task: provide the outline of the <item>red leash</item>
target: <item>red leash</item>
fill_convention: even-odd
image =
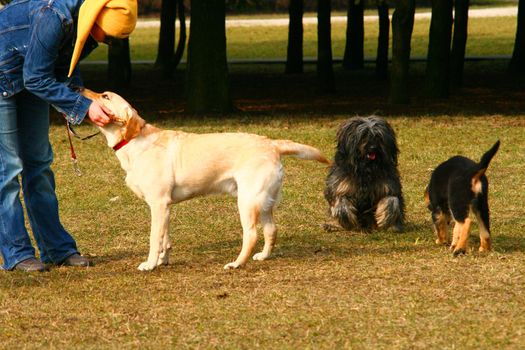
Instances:
[[[82,176],[82,173],[79,167],[77,157],[75,152],[74,149],[71,137],[71,135],[81,140],[86,140],[95,136],[99,134],[101,132],[100,131],[96,133],[83,137],[77,134],[70,124],[65,115],[65,114],[63,115],[66,121],[66,125],[69,143],[70,145],[70,152],[74,170],[77,176]]]
[[[71,131],[70,126],[68,121],[66,119],[66,124],[68,139],[69,140],[71,157],[72,162],[74,170],[77,176],[82,176],[82,173],[78,165],[77,157],[75,152],[71,138]]]

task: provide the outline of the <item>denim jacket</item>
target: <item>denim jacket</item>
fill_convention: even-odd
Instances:
[[[54,106],[58,111],[64,113],[71,124],[79,124],[87,114],[91,101],[75,91],[74,87],[81,87],[82,83],[78,66],[69,80],[67,76],[76,36],[76,21],[80,6],[84,0],[15,0],[0,10],[0,98],[10,97],[25,89]],[[97,46],[96,42],[90,38],[83,48],[81,59]]]

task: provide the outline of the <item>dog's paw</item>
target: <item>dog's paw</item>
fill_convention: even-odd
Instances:
[[[480,241],[479,252],[487,252],[491,250],[491,242],[490,238],[487,238],[483,239],[483,237]]]
[[[231,262],[233,263],[229,263],[224,266],[224,269],[227,270],[240,268],[241,266],[240,264],[236,262]]]
[[[170,264],[169,263],[169,257],[167,256],[160,256],[157,262],[157,266],[166,265]]]
[[[393,225],[392,227],[392,231],[395,233],[404,233],[404,225],[400,224],[396,225]]]
[[[258,253],[257,253],[253,255],[253,260],[257,261],[261,261],[266,260],[269,256],[270,255],[265,254],[262,252]]]
[[[326,223],[324,223],[320,225],[323,230],[329,233],[335,232],[338,231],[342,231],[343,229],[339,226],[337,226],[332,224]]]
[[[142,263],[138,266],[138,270],[143,271],[150,271],[154,270],[156,266],[151,266],[147,261]]]
[[[455,248],[453,251],[453,255],[455,256],[462,255],[466,254],[466,249],[464,248]]]
[[[436,244],[441,245],[448,245],[448,242],[445,240],[443,240],[439,238],[438,237],[435,241]],[[453,249],[452,247],[451,249]]]

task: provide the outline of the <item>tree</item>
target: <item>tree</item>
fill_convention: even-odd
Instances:
[[[525,75],[525,0],[519,0],[518,6],[517,27],[514,48],[511,60],[509,66],[509,72],[512,74],[516,74],[521,76]]]
[[[108,79],[113,88],[117,88],[125,86],[129,84],[131,80],[131,72],[132,72],[130,55],[129,38],[124,39],[112,39],[108,49]]]
[[[190,35],[188,47],[187,86],[187,107],[189,112],[194,113],[217,112],[227,112],[232,110],[232,105],[229,88],[226,48],[225,15],[225,0],[210,0],[204,1],[196,0],[191,2],[191,10]]]
[[[453,39],[452,41],[451,60],[451,82],[457,86],[461,86],[463,82],[463,76],[465,56],[467,38],[468,36],[468,20],[469,0],[455,0],[454,7],[455,7]]]
[[[171,75],[171,64],[172,62],[175,44],[176,27],[175,23],[177,10],[177,0],[162,0],[161,4],[160,23],[160,28],[157,55],[155,66],[161,68],[164,74],[168,74]]]
[[[415,9],[415,0],[397,0],[392,20],[393,43],[392,44],[392,61],[390,87],[390,101],[393,103],[409,103],[408,76],[411,47],[411,38],[413,30]]]
[[[178,4],[178,10],[179,26],[179,40],[173,58],[172,64],[174,70],[178,66],[183,56],[186,44],[186,39],[187,37],[186,32],[185,9],[184,4],[184,0],[177,0]]]
[[[389,6],[386,0],[378,0],[377,4],[379,23],[379,28],[378,43],[376,61],[376,72],[377,76],[381,79],[388,79],[388,60],[389,38],[390,19],[389,18]]]
[[[362,69],[364,66],[364,0],[348,0],[346,42],[343,60],[343,67],[347,69]]]
[[[302,73],[303,71],[303,0],[290,0],[289,9],[289,19],[290,17],[289,26],[288,37],[287,58],[285,72],[288,73]]]
[[[183,0],[162,0],[161,7],[159,40],[157,56],[155,66],[161,69],[165,75],[170,76],[172,75],[181,58],[185,48],[186,38],[185,15]],[[180,27],[179,41],[177,47],[177,53],[174,54],[176,31],[176,25],[177,12],[179,20]]]
[[[318,55],[317,66],[318,86],[320,91],[325,92],[333,92],[335,89],[333,68],[332,61],[331,34],[331,25],[330,21],[331,13],[331,5],[330,0],[318,0],[317,4],[318,8],[318,25],[317,29],[318,39]]]
[[[429,97],[446,98],[449,96],[450,72],[450,52],[452,29],[452,18],[453,0],[432,0],[432,11],[429,35],[429,39],[426,74],[426,91]]]

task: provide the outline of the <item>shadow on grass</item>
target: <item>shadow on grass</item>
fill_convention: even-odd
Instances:
[[[499,252],[505,253],[520,252],[525,252],[525,238],[523,237],[507,235],[498,235],[493,238],[493,249]]]
[[[421,224],[407,224],[404,233],[396,233],[388,231],[366,233],[362,232],[341,230],[334,232],[326,232],[320,228],[316,231],[295,236],[288,233],[278,236],[276,246],[270,259],[279,259],[283,258],[295,260],[306,259],[316,259],[323,256],[330,256],[341,258],[366,255],[387,255],[393,253],[408,254],[428,248],[428,246],[422,244],[428,237],[421,238],[421,233],[425,226]],[[197,244],[192,250],[196,260],[205,259],[207,263],[226,263],[235,259],[240,251],[242,244],[242,238],[225,240],[207,244]],[[264,242],[263,235],[259,235],[256,247],[253,254],[261,250]]]
[[[433,234],[421,238],[421,229],[425,225],[409,225],[412,229],[403,233],[383,232],[368,233],[340,231],[334,237],[333,233],[295,237],[288,236],[280,238],[269,260],[278,260],[293,262],[303,261],[309,263],[320,260],[341,259],[345,260],[364,256],[377,257],[386,257],[390,255],[413,256],[426,252],[442,250],[444,258],[450,256],[448,247],[435,245]],[[242,240],[238,238],[205,244],[197,244],[192,247],[174,247],[172,253],[169,265],[160,267],[155,271],[176,271],[207,268],[211,266],[221,270],[223,265],[235,260],[242,246]],[[147,251],[126,250],[97,257],[95,268],[111,268],[110,274],[120,271],[127,274],[137,272],[137,266],[147,258]],[[525,251],[525,240],[510,236],[499,236],[495,241],[494,251],[505,254],[517,251]],[[24,286],[42,283],[42,279],[37,277],[35,281],[17,278],[15,283]],[[480,239],[472,234],[469,246],[474,250],[469,254],[476,254]],[[263,240],[261,236],[253,253],[258,253],[262,248]],[[183,255],[178,255],[174,252],[178,249],[186,249]],[[249,260],[248,266],[256,267],[257,262]],[[77,275],[79,280],[82,275]]]
[[[137,260],[141,258],[141,254],[143,257],[148,252],[141,252],[137,249],[130,249],[128,250],[120,250],[92,258],[95,266],[99,266],[109,264],[120,261],[129,260],[133,260],[133,259]]]
[[[339,66],[334,66],[336,86],[336,92],[331,94],[320,94],[317,89],[317,76],[314,67],[306,67],[305,73],[296,75],[284,74],[284,67],[263,65],[232,66],[230,70],[231,94],[237,111],[226,115],[207,115],[203,117],[220,119],[231,118],[270,119],[275,117],[306,118],[310,117],[332,119],[337,115],[362,115],[377,114],[390,117],[401,116],[415,117],[444,115],[473,116],[496,114],[512,116],[522,115],[525,108],[525,99],[523,93],[524,82],[507,74],[508,61],[470,62],[465,66],[464,86],[451,89],[450,97],[446,99],[434,99],[424,96],[425,63],[415,63],[410,66],[410,86],[411,104],[395,105],[388,102],[389,82],[375,77],[374,65],[368,65],[361,71],[348,71]],[[154,122],[174,119],[181,121],[194,119],[202,120],[203,116],[194,116],[185,112],[185,70],[179,69],[173,79],[167,79],[148,65],[135,65],[133,69],[133,80],[131,86],[114,90],[124,96],[139,112],[147,121]],[[106,80],[105,67],[88,66],[84,68],[85,84],[88,88],[99,91],[111,89],[111,83]]]

